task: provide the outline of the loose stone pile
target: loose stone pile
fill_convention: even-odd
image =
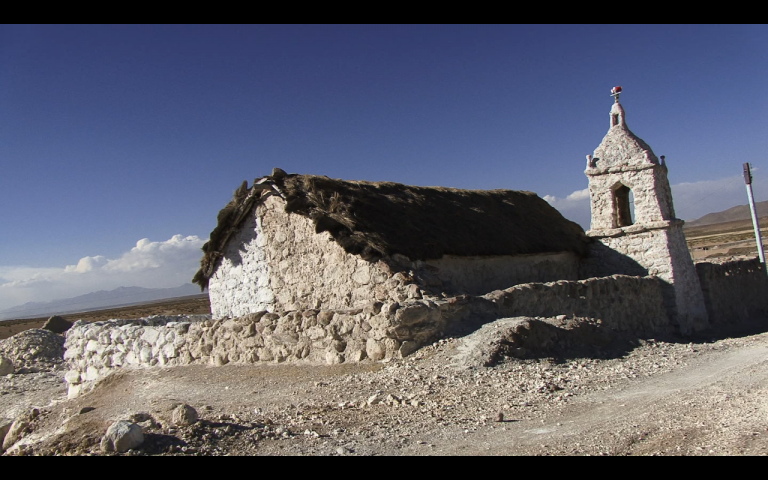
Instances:
[[[6,358],[14,368],[16,373],[31,373],[52,370],[64,364],[64,337],[44,329],[30,329],[0,342],[0,356]]]

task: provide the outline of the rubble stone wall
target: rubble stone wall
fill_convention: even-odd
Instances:
[[[524,316],[553,317],[561,315],[599,319],[604,327],[613,331],[637,334],[666,332],[670,326],[669,319],[663,304],[663,282],[655,277],[639,277],[616,275],[610,277],[594,278],[578,281],[561,281],[541,284],[537,283],[521,285],[501,291],[494,292],[485,296],[497,305],[497,318]]]
[[[666,178],[667,172],[665,167],[650,162],[643,165],[627,165],[610,169],[588,169],[586,173],[590,181],[589,187],[592,208],[591,229],[598,230],[617,228],[617,206],[615,200],[614,188],[618,185],[624,185],[631,189],[634,195],[635,217],[645,223],[666,221],[674,219],[674,213],[671,194]],[[649,155],[656,159],[652,152],[644,151],[639,151],[635,153],[641,157]]]
[[[704,295],[705,303],[711,322],[716,324],[731,323],[768,317],[768,276],[763,265],[756,259],[735,261],[720,264],[716,263],[702,262],[696,264],[696,270],[699,277]]]
[[[574,253],[564,253],[512,256],[484,257],[468,257],[446,256],[438,260],[430,260],[423,263],[434,269],[434,274],[446,283],[446,292],[479,295],[496,290],[524,283],[537,282],[549,282],[559,280],[579,280],[579,259]]]
[[[373,302],[363,308],[336,310],[310,309],[283,313],[259,312],[233,319],[213,320],[208,316],[172,317],[153,317],[139,321],[118,320],[92,323],[77,322],[67,334],[65,358],[70,369],[66,376],[71,397],[89,390],[97,380],[118,369],[178,366],[192,364],[216,365],[298,361],[333,364],[346,362],[377,361],[403,357],[467,322],[475,324],[513,316],[575,316],[596,318],[606,328],[620,332],[643,332],[663,330],[666,325],[658,279],[615,276],[588,280],[525,284],[481,296],[465,296],[446,298],[412,298],[401,301]]]
[[[700,283],[686,244],[681,221],[676,221],[642,225],[640,224],[619,229],[589,232],[598,242],[591,247],[591,254],[582,266],[581,276],[601,276],[613,274],[657,276],[667,284],[663,289],[665,305],[670,316],[682,334],[686,334],[707,328],[709,324]]]

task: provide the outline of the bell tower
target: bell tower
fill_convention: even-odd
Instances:
[[[591,203],[591,229],[586,233],[609,250],[613,255],[598,254],[600,274],[654,275],[665,282],[665,303],[670,317],[682,333],[707,327],[708,320],[701,288],[682,230],[684,222],[676,218],[667,174],[668,170],[664,157],[658,158],[647,144],[628,129],[624,109],[619,102],[621,87],[616,87],[611,91],[615,101],[610,110],[610,128],[593,155],[588,155],[586,174],[588,178]]]

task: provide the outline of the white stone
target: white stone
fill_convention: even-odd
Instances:
[[[141,337],[142,340],[150,344],[154,344],[158,339],[160,335],[159,331],[155,328],[150,327],[146,327]]]
[[[167,344],[162,348],[162,353],[167,359],[176,358],[178,355],[176,348],[173,344]]]
[[[69,370],[65,375],[65,379],[68,384],[73,385],[77,385],[81,383],[81,375],[79,371],[75,370]]]
[[[0,419],[0,453],[3,453],[4,449],[3,446],[4,440],[7,434],[11,427],[13,422],[8,420]]]
[[[134,365],[139,362],[137,362],[137,358],[134,352],[132,351],[131,351],[126,354],[125,360],[126,364],[130,365]]]
[[[99,377],[99,371],[97,368],[93,366],[89,366],[86,370],[83,380],[87,382],[92,382],[98,379]]]
[[[6,451],[23,438],[29,426],[29,422],[25,416],[21,416],[14,421],[10,426],[7,432],[4,436],[2,444],[2,450]]]
[[[139,358],[142,363],[149,363],[152,359],[152,350],[149,348],[142,348],[139,354]]]

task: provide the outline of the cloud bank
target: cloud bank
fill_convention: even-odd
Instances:
[[[720,212],[739,205],[746,205],[748,201],[743,177],[739,175],[720,179],[672,185],[673,200],[677,217],[686,220],[695,220],[709,213]],[[585,230],[589,230],[590,218],[590,202],[588,189],[575,191],[564,198],[547,195],[543,198],[562,213],[567,218],[581,225]],[[753,185],[756,201],[768,200],[768,182],[760,181],[756,178]]]
[[[98,255],[81,258],[77,263],[60,268],[32,268],[20,266],[0,266],[0,310],[29,302],[42,302],[76,296],[100,290],[109,290],[124,286],[138,286],[148,288],[166,288],[175,287],[190,282],[199,265],[203,240],[196,236],[176,235],[165,241],[151,241],[145,238],[138,241],[132,249],[122,254],[119,258],[111,259]]]

